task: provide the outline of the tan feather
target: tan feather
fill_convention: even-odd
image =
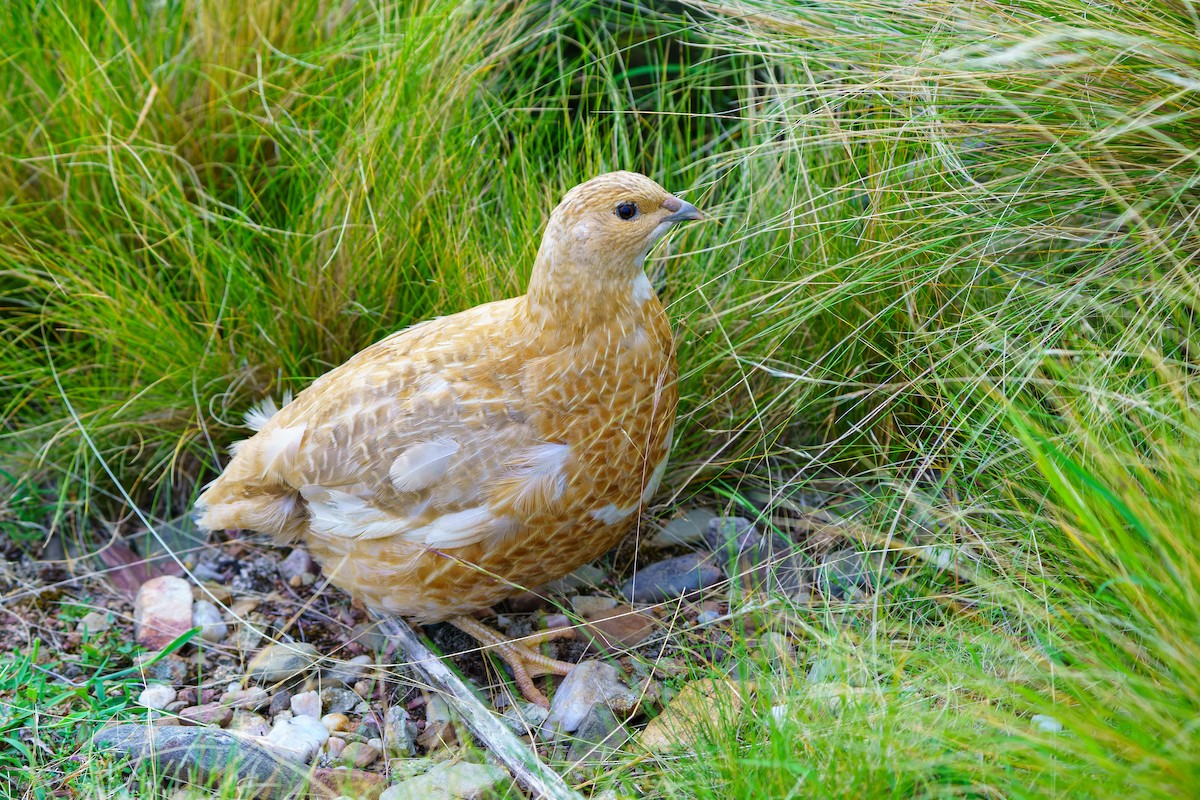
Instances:
[[[600,555],[618,540],[656,489],[665,471],[677,399],[673,342],[666,315],[641,267],[647,251],[677,221],[699,218],[696,210],[643,176],[624,172],[604,175],[572,189],[550,216],[526,295],[483,305],[399,331],[358,353],[279,409],[266,401],[246,417],[260,431],[240,445],[227,468],[197,501],[200,526],[257,528],[283,539],[302,536],[333,581],[375,608],[428,620],[445,619],[486,606],[523,587],[543,584]]]

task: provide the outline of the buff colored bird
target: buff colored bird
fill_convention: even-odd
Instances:
[[[572,188],[549,218],[526,294],[411,326],[380,341],[323,376],[278,411],[269,405],[246,417],[259,433],[233,447],[233,460],[197,501],[197,521],[203,529],[253,529],[285,541],[303,539],[333,582],[376,611],[426,622],[446,620],[499,652],[527,698],[546,705],[530,675],[567,672],[572,665],[547,658],[525,643],[514,643],[467,615],[528,587],[541,586],[602,555],[618,541],[656,490],[667,463],[677,402],[676,367],[669,321],[642,267],[648,251],[677,222],[702,219],[698,210],[641,174],[614,171]]]

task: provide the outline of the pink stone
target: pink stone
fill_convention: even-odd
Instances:
[[[137,642],[150,650],[162,650],[177,638],[192,628],[192,594],[188,581],[174,576],[161,576],[145,582],[139,589],[135,602],[134,617]]]

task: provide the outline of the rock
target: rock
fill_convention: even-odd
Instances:
[[[319,693],[315,691],[293,694],[290,703],[290,709],[295,717],[306,716],[320,721],[322,714],[322,705]]]
[[[720,612],[708,610],[706,610],[699,613],[696,621],[699,626],[711,625],[723,616]]]
[[[882,564],[882,560],[873,567],[865,558],[852,548],[845,548],[831,553],[826,556],[818,571],[818,585],[827,597],[839,599],[853,599],[861,595],[863,590],[871,588]]]
[[[367,650],[373,652],[383,651],[390,644],[387,638],[378,630],[377,623],[369,622],[365,622],[355,625],[351,632],[350,640],[355,642]]]
[[[321,722],[331,734],[350,730],[350,720],[345,714],[339,713],[330,713],[321,717]]]
[[[639,693],[620,682],[616,668],[609,664],[592,660],[577,663],[555,693],[548,715],[542,727],[543,733],[548,737],[561,733],[573,733],[582,722],[593,705],[601,702],[616,711],[624,713],[633,710],[639,701]]]
[[[196,706],[192,706],[181,710],[178,715],[184,724],[224,727],[232,720],[233,710],[226,706],[214,702]]]
[[[1031,720],[1039,731],[1047,733],[1059,733],[1063,731],[1063,727],[1062,723],[1052,716],[1042,714],[1032,715]]]
[[[598,761],[605,760],[629,738],[628,731],[605,704],[595,704],[590,709],[574,734],[568,754],[568,760],[573,763]]]
[[[186,580],[173,576],[160,576],[147,581],[139,588],[135,602],[134,617],[136,642],[151,650],[161,650],[192,628],[192,596],[190,586]]]
[[[281,768],[278,758],[269,750],[246,739],[215,728],[187,727],[156,727],[137,724],[125,724],[103,729],[92,740],[95,748],[140,760],[151,760],[156,766],[154,773],[162,775],[172,775],[193,780],[202,785],[212,785],[227,779],[232,771],[239,788],[245,792],[244,796],[284,796],[299,789],[305,782],[304,773],[293,768]]]
[[[311,668],[319,657],[318,651],[312,644],[298,643],[285,644],[271,644],[262,650],[248,665],[248,676],[263,683],[273,683],[287,680]]]
[[[82,617],[77,624],[77,631],[93,634],[101,633],[110,629],[112,622],[110,614],[105,611],[91,611]]]
[[[347,744],[340,757],[342,761],[356,768],[365,768],[378,759],[381,754],[380,750],[369,743],[357,742]]]
[[[387,789],[379,796],[379,800],[477,800],[485,796],[489,789],[503,782],[511,782],[506,773],[496,766],[476,764],[465,762],[446,762],[437,765],[422,775],[406,780]]]
[[[372,656],[364,654],[352,658],[347,661],[341,662],[323,672],[322,677],[328,682],[341,684],[348,687],[352,686],[358,681],[364,677],[369,669],[374,663]]]
[[[650,541],[651,546],[662,548],[701,541],[708,530],[710,523],[716,516],[712,511],[702,508],[695,508],[689,510],[682,515],[669,521]]]
[[[677,597],[715,585],[722,580],[722,572],[714,562],[712,554],[704,553],[693,553],[661,561],[643,568],[620,588],[623,596],[632,602],[649,603]]]
[[[194,600],[192,604],[192,626],[201,628],[199,635],[203,640],[213,644],[223,641],[228,634],[228,628],[223,619],[219,608],[214,604],[206,600]]]
[[[332,759],[340,759],[347,745],[347,741],[338,737],[331,736],[325,745],[325,751]]]
[[[268,705],[271,698],[267,690],[261,687],[254,686],[244,689],[230,689],[220,696],[219,701],[223,704],[235,709],[260,710]]]
[[[301,547],[295,547],[287,557],[278,564],[277,568],[284,581],[293,586],[311,584],[315,579],[316,570],[312,559],[307,550]]]
[[[220,603],[228,605],[232,599],[232,595],[228,586],[214,581],[204,581],[200,584],[193,584],[191,587],[194,601],[202,600],[212,602]]]
[[[445,699],[438,695],[431,696],[425,706],[425,726],[416,739],[416,743],[429,751],[442,747],[452,747],[458,744],[457,732],[454,727],[454,715]]]
[[[740,684],[732,680],[718,681],[704,679],[687,682],[668,704],[661,714],[653,719],[636,740],[648,750],[659,751],[691,746],[706,730],[722,730],[731,727],[736,723],[746,696],[755,691],[754,684]]]
[[[230,585],[234,594],[241,595],[266,594],[274,588],[275,577],[277,573],[276,564],[273,558],[263,555],[257,557],[235,561],[237,572],[232,579]]]
[[[226,727],[230,731],[253,737],[265,737],[269,732],[271,727],[266,718],[259,714],[244,710],[234,710],[231,721]]]
[[[395,705],[388,707],[384,721],[383,740],[386,750],[390,755],[401,756],[411,756],[415,753],[416,726],[409,718],[407,711],[402,706]]]
[[[266,622],[259,613],[240,618],[241,622],[235,626],[234,634],[229,638],[228,643],[242,653],[249,653],[258,648],[264,637],[262,633]]]
[[[591,588],[600,586],[607,578],[606,573],[592,565],[583,565],[567,575],[543,586],[544,592],[556,594],[569,594],[583,588]]]
[[[176,692],[173,687],[162,684],[151,684],[140,693],[137,701],[138,705],[151,709],[162,710],[175,700]]]
[[[352,691],[336,687],[328,687],[320,691],[320,696],[323,707],[327,713],[337,713],[346,714],[355,710],[363,701],[361,697]]]
[[[290,705],[292,693],[284,688],[272,695],[269,706],[269,715],[273,718],[286,711],[290,713]]]
[[[780,592],[791,597],[802,590],[808,585],[806,557],[783,536],[773,532],[764,534],[749,520],[743,517],[714,517],[704,538],[714,553],[715,563],[727,571],[731,578],[747,584],[747,588],[769,592]]]
[[[308,716],[297,716],[287,719],[277,720],[269,733],[265,736],[265,741],[293,760],[303,763],[308,763],[330,736],[324,725],[318,720]]]
[[[585,595],[576,595],[569,600],[575,613],[582,617],[587,619],[613,608],[617,605],[617,599],[605,596]]]
[[[598,615],[584,626],[584,630],[596,644],[608,650],[620,649],[633,647],[641,643],[656,629],[656,619],[649,614],[636,611],[630,606],[622,604]]]
[[[502,721],[515,732],[519,734],[527,734],[532,731],[536,731],[540,729],[549,714],[548,710],[534,703],[523,702],[516,705],[510,706],[505,710],[502,716]]]
[[[573,623],[565,614],[556,613],[554,614],[547,614],[544,620],[546,630],[571,627]]]

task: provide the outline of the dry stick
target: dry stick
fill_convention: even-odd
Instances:
[[[583,800],[583,796],[569,788],[560,776],[540,760],[536,753],[521,740],[480,701],[473,690],[449,668],[443,660],[434,655],[411,628],[401,620],[389,617],[380,619],[379,628],[384,634],[399,644],[410,665],[421,673],[430,683],[455,701],[456,709],[474,735],[480,739],[505,766],[521,785],[538,798],[553,800]]]

